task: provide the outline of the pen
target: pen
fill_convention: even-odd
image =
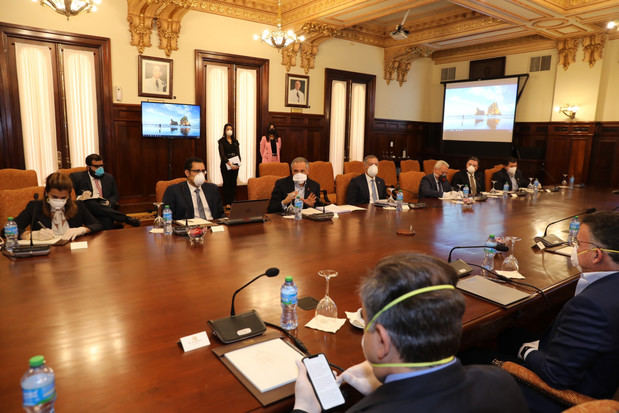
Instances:
[[[40,226],[42,229],[47,229],[47,228],[39,219],[37,222]]]

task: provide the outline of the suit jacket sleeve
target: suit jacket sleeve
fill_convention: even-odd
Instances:
[[[226,138],[221,138],[219,141],[218,148],[221,161],[222,164],[224,164],[228,162],[228,159],[225,153],[223,139],[225,139]]]
[[[17,224],[19,233],[18,237],[21,237],[21,235],[25,230],[31,224],[33,212],[36,207],[37,211],[37,214],[40,209],[43,201],[30,201],[27,205],[25,209],[15,218],[15,223]],[[35,225],[39,225],[36,222]]]
[[[508,177],[504,170],[502,170],[495,172],[490,179],[496,181],[494,188],[498,190],[502,190],[505,184],[509,178]],[[508,182],[508,184],[511,189],[511,182]]]
[[[116,183],[114,177],[106,174],[107,178],[106,179],[106,183],[104,191],[105,192],[104,197],[109,201],[112,208],[116,208],[119,202],[119,195]]]
[[[379,199],[385,199],[388,197],[386,187],[386,185],[383,179],[377,177],[376,180],[378,195]]]
[[[438,198],[440,195],[438,191],[432,182],[430,177],[426,175],[422,179],[420,184],[419,193],[419,198]]]
[[[75,201],[78,207],[78,214],[69,221],[71,227],[75,227],[84,226],[88,227],[92,233],[94,233],[103,230],[103,226],[89,211],[84,204],[80,201]]]
[[[267,140],[265,136],[264,135],[261,139],[260,144],[260,152],[262,161],[264,162],[266,153]]]
[[[87,190],[92,192],[92,189],[88,173],[88,171],[84,171],[80,172],[76,172],[69,174],[72,181],[76,195],[76,196],[80,196],[83,192]]]
[[[179,203],[179,198],[181,195],[176,193],[179,192],[176,185],[171,185],[167,187],[163,197],[163,208],[165,205],[169,205],[172,211],[175,216],[175,219],[180,219],[177,214],[180,206]]]
[[[285,185],[285,179],[287,178],[283,178],[275,182],[268,208],[268,213],[273,213],[282,212],[281,202],[284,200],[287,195]]]
[[[355,178],[350,181],[346,194],[346,204],[353,205],[361,204],[362,203],[360,199],[362,194],[360,193],[361,189],[359,186],[358,179]]]
[[[320,195],[320,184],[314,181],[312,181],[308,183],[310,184],[306,184],[306,187],[309,187],[309,192],[313,193],[315,195],[316,199],[314,206],[319,206],[323,205]],[[308,208],[312,206],[305,203],[304,204],[304,208]],[[310,195],[307,193],[305,193],[305,198],[306,198]]]
[[[214,220],[220,218],[224,216],[224,210],[222,200],[217,186],[213,184],[206,183],[202,185],[202,189],[207,199],[208,205]]]

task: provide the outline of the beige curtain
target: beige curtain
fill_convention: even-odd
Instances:
[[[346,81],[332,81],[330,119],[330,152],[329,159],[332,165],[335,175],[343,173],[344,150],[346,117]]]
[[[228,69],[226,66],[214,65],[207,65],[206,96],[205,108],[206,112],[207,166],[208,174],[207,178],[209,182],[219,185],[223,184],[223,181],[220,170],[220,158],[218,148],[218,141],[223,135],[223,127],[227,123],[228,103]]]
[[[51,53],[48,47],[22,43],[15,43],[17,73],[22,129],[25,163],[27,169],[34,169],[37,173],[40,184],[45,181],[46,177],[58,169],[58,159],[56,143],[56,132],[53,87]]]
[[[352,83],[351,111],[350,136],[349,160],[355,160],[362,161],[364,152],[365,118],[366,84]]]
[[[237,69],[236,80],[236,128],[235,133],[240,145],[240,149],[242,162],[238,177],[238,181],[243,184],[247,183],[248,179],[255,176],[256,160],[256,133],[257,93],[256,89],[257,81],[257,73],[255,69]]]
[[[99,153],[99,145],[97,111],[95,65],[95,60],[93,52],[63,48],[64,81],[66,101],[68,132],[71,167],[84,166],[86,156],[93,153]]]

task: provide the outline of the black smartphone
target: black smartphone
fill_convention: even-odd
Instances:
[[[346,403],[324,354],[320,353],[315,355],[303,358],[303,362],[306,368],[308,376],[318,400],[323,410],[327,410]]]

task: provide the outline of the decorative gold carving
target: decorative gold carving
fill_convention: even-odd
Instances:
[[[320,44],[327,40],[341,35],[341,31],[334,26],[312,22],[309,22],[304,24],[301,28],[300,34],[305,35],[306,39],[304,42],[299,44],[298,52],[300,53],[300,65],[304,70],[305,74],[315,67],[315,59],[318,53]],[[291,60],[287,60],[285,65],[289,71],[289,65],[292,63]],[[283,59],[283,65],[284,63],[284,56]]]
[[[590,68],[594,66],[597,60],[601,60],[606,39],[606,37],[604,34],[594,34],[594,35],[583,37],[582,42],[584,55],[583,57],[583,61],[588,61]]]
[[[296,56],[300,48],[300,43],[293,43],[293,44],[281,50],[282,56],[282,65],[286,67],[286,72],[290,71],[291,67],[296,66]]]
[[[129,23],[129,30],[131,34],[131,40],[130,44],[133,46],[137,46],[139,54],[143,53],[145,48],[151,46],[151,36],[153,20],[153,16],[146,16],[142,13],[132,13],[130,9],[127,19]]]
[[[579,39],[565,39],[557,41],[557,47],[559,58],[559,65],[560,63],[563,67],[566,71],[571,63],[575,62],[575,58],[578,46]]]
[[[400,86],[407,81],[407,76],[413,60],[422,57],[430,57],[432,53],[430,49],[420,46],[409,46],[396,48],[385,49],[384,54],[384,78],[388,85],[391,80],[397,80]]]

